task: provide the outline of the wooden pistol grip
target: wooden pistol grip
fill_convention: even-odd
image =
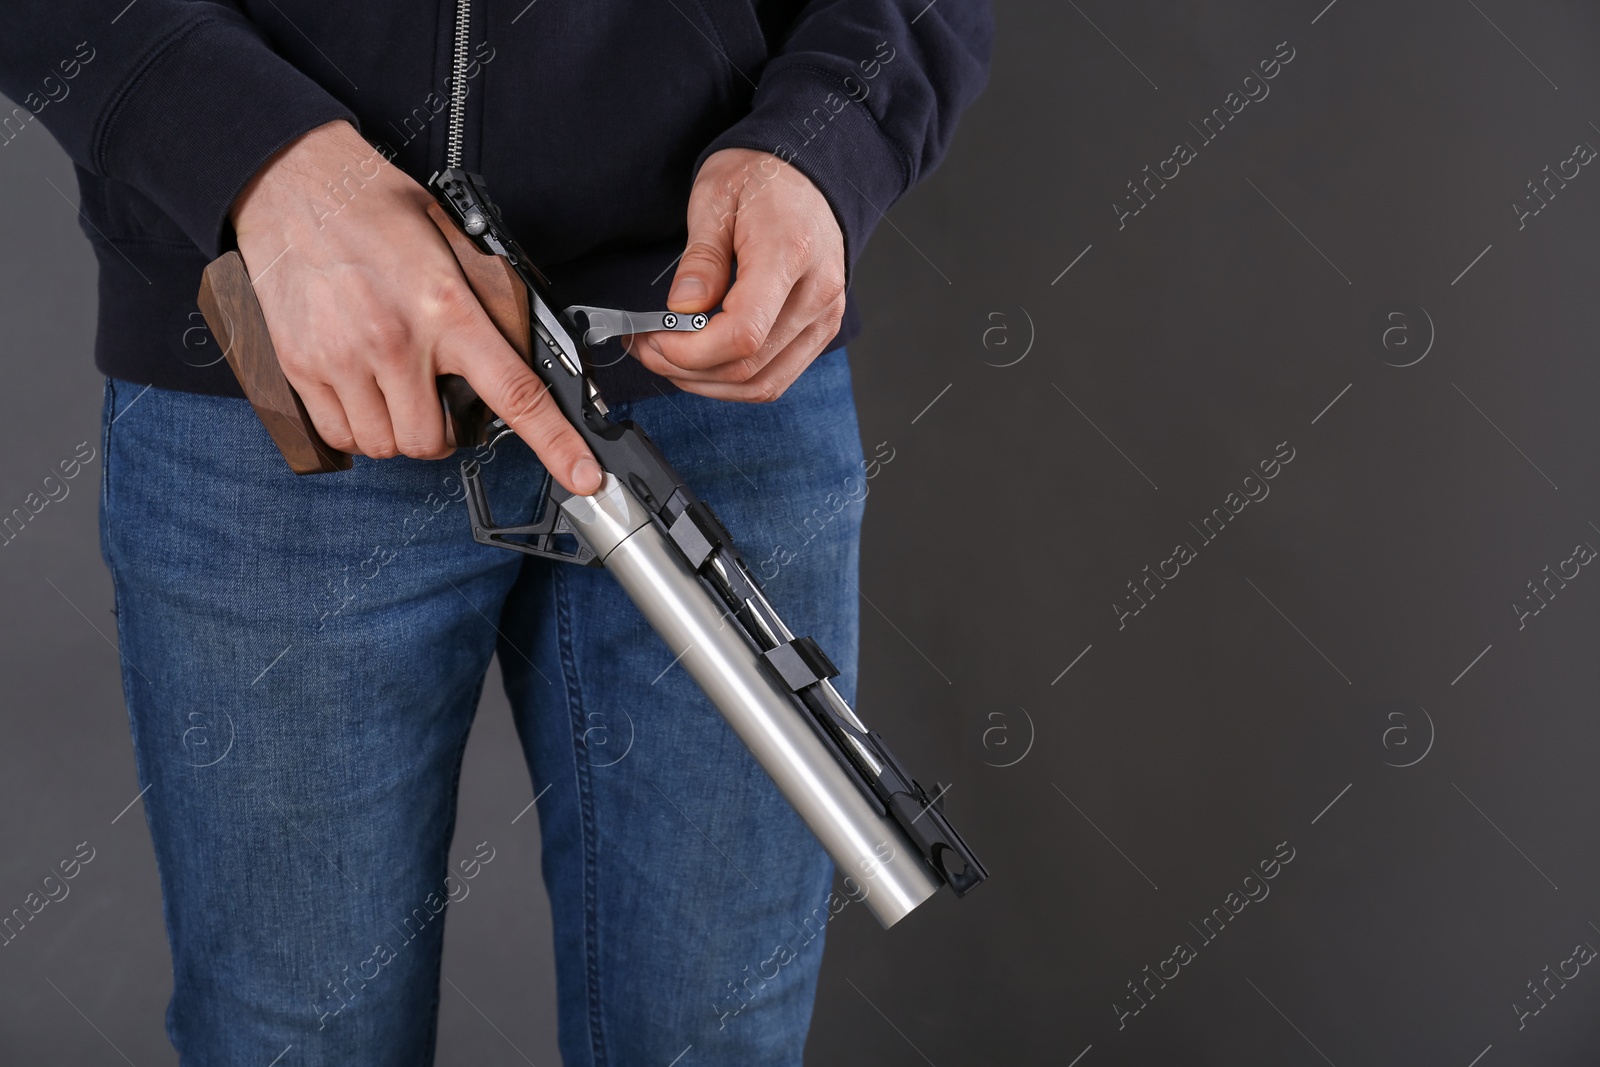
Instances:
[[[198,296],[199,307],[247,398],[292,469],[299,475],[351,469],[352,456],[329,446],[320,438],[303,404],[284,375],[244,262],[237,252],[227,252],[206,267]],[[447,239],[472,290],[506,340],[526,363],[531,361],[531,321],[526,287],[502,258],[480,252],[437,204],[430,204],[429,215]],[[487,441],[488,408],[464,378],[449,373],[438,378],[447,442],[454,446],[477,446]]]
[[[227,361],[261,421],[296,474],[308,474],[347,470],[352,466],[352,456],[332,448],[320,438],[302,402],[283,374],[263,315],[243,261],[237,252],[230,251],[209,264],[203,275],[197,302],[213,335],[223,347]]]
[[[527,289],[513,268],[502,257],[481,252],[455,224],[443,207],[433,202],[427,212],[448,242],[472,290],[492,321],[519,356],[531,365],[531,321]]]
[[[527,289],[511,266],[501,257],[481,252],[459,228],[441,205],[431,202],[427,212],[449,244],[472,291],[492,322],[525,363],[531,363],[532,334]],[[440,391],[446,402],[446,436],[452,443],[473,446],[487,441],[488,408],[466,380],[459,375],[449,374],[438,378]]]

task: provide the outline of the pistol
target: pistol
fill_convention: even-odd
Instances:
[[[840,869],[863,885],[867,909],[887,929],[946,885],[962,897],[989,875],[945,816],[939,784],[932,795],[902,767],[879,734],[866,726],[829,680],[839,673],[814,639],[794,636],[766,598],[720,519],[687,485],[635,422],[613,420],[589,373],[590,348],[614,337],[660,330],[694,331],[704,328],[708,316],[573,306],[556,313],[547,282],[506,228],[479,175],[451,167],[432,176],[430,215],[449,243],[473,291],[498,329],[546,386],[561,412],[585,440],[604,471],[601,487],[588,497],[570,494],[548,476],[531,523],[496,526],[476,460],[465,460],[461,472],[472,535],[481,544],[609,571],[753,755]],[[282,371],[244,263],[230,251],[206,267],[198,303],[249,401],[296,474],[349,470],[353,458],[323,442]],[[437,379],[449,442],[457,447],[495,444],[511,431],[459,375]]]

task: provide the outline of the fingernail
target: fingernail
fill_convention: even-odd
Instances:
[[[587,455],[574,462],[571,472],[571,481],[581,495],[590,495],[598,489],[602,480],[602,470],[596,461]]]
[[[708,290],[705,284],[699,277],[692,275],[685,275],[676,279],[669,293],[668,302],[693,302],[703,300],[707,295]]]

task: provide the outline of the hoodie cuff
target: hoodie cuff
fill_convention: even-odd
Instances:
[[[821,191],[834,213],[844,236],[847,284],[868,237],[890,206],[911,187],[913,177],[909,163],[896,145],[885,135],[866,106],[849,98],[837,73],[815,67],[789,67],[765,72],[750,113],[710,143],[696,162],[695,173],[710,155],[722,149],[741,148],[770,152],[795,167]]]
[[[106,111],[97,141],[95,168],[139,189],[173,219],[208,258],[216,257],[231,240],[230,207],[248,182],[276,152],[304,133],[340,118],[357,125],[352,111],[270,49],[265,40],[242,19],[229,12],[193,19],[165,40],[131,78]]]

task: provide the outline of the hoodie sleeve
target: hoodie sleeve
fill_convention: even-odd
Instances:
[[[795,166],[818,187],[832,207],[845,237],[847,271],[851,272],[869,235],[892,203],[937,166],[949,146],[960,112],[979,95],[987,79],[994,29],[989,0],[813,0],[803,8],[760,75],[751,112],[715,139],[700,156],[695,170],[714,152],[728,147],[769,151]]]
[[[168,214],[207,256],[217,256],[229,231],[227,213],[240,191],[274,153],[303,133],[334,120],[356,121],[349,108],[274,52],[260,31],[233,7],[200,0],[19,0],[8,5],[0,38],[0,91],[17,104],[7,115],[0,107],[0,150],[36,121],[52,134],[78,166],[94,174],[132,186]]]

